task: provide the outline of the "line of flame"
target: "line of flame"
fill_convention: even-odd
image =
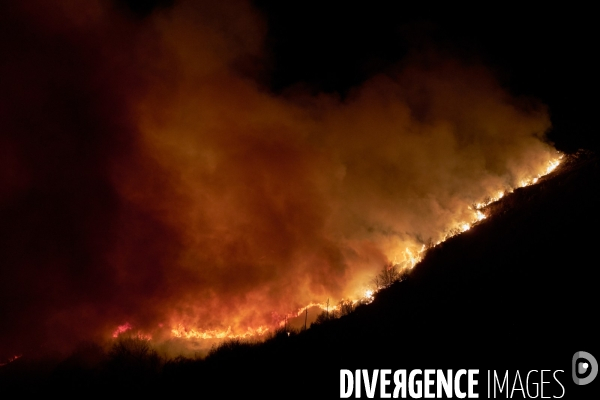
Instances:
[[[228,330],[207,329],[203,330],[185,327],[180,324],[170,330],[174,338],[197,339],[244,339],[253,337],[262,336],[269,331],[269,327],[262,325],[256,328],[248,327],[245,333],[234,333],[229,325]],[[465,221],[458,224],[447,233],[441,240],[429,247],[436,247],[448,239],[468,230],[487,217],[482,210],[501,199],[508,193],[512,193],[516,188],[510,188],[505,191],[498,191],[495,196],[489,197],[484,201],[474,203],[473,207],[468,208],[473,211],[473,218],[469,221]],[[406,248],[404,252],[404,261],[400,263],[393,262],[393,266],[400,266],[400,269],[412,269],[423,259],[428,247],[422,244],[422,248],[416,251]],[[291,312],[287,313],[278,324],[283,327],[287,319],[298,317],[309,308],[318,307],[324,310],[337,311],[341,307],[335,302],[331,304],[312,302]],[[534,177],[521,180],[517,188],[526,187],[537,183],[540,178],[549,174],[559,166],[564,156],[560,152],[558,157],[550,161],[543,173],[538,174]],[[379,288],[365,290],[364,294],[361,298],[349,299],[354,304],[360,302],[368,304],[373,301],[374,295],[378,292]],[[113,334],[113,337],[117,337],[122,333],[133,328],[127,323],[118,327]],[[137,337],[151,339],[151,336],[139,332]]]
[[[180,324],[171,330],[173,337],[189,339],[243,339],[263,335],[269,331],[269,327],[262,325],[257,328],[248,327],[246,332],[242,334],[234,334],[231,329],[230,325],[226,331],[220,330],[198,330],[193,328],[189,329]]]
[[[13,356],[8,358],[6,363],[0,363],[0,367],[2,367],[22,357],[22,355],[15,355]]]

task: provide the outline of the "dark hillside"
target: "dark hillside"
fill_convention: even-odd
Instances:
[[[597,295],[596,262],[599,192],[599,165],[597,156],[579,152],[536,186],[520,189],[489,207],[490,217],[470,230],[432,249],[407,278],[378,293],[373,304],[359,307],[349,315],[313,326],[305,332],[279,332],[268,342],[253,345],[241,342],[228,342],[204,360],[177,359],[160,364],[153,350],[132,344],[119,348],[104,356],[95,348],[52,367],[36,367],[37,374],[30,374],[26,363],[19,360],[0,369],[3,387],[41,393],[52,391],[79,394],[130,389],[133,394],[174,394],[180,392],[213,398],[259,394],[271,398],[300,394],[317,398],[338,398],[340,369],[480,368],[482,380],[486,369],[502,370],[563,369],[562,379],[571,398],[575,397],[569,369],[572,353],[582,350],[598,355]],[[80,360],[96,359],[91,365]]]
[[[431,250],[408,278],[379,293],[372,305],[360,307],[350,315],[309,329],[306,333],[288,339],[285,335],[265,345],[252,356],[240,350],[240,364],[250,386],[262,391],[272,384],[284,391],[307,390],[314,385],[326,387],[333,397],[339,396],[339,369],[374,368],[465,368],[526,370],[540,368],[568,369],[574,351],[585,350],[597,355],[599,328],[592,322],[597,314],[596,260],[599,193],[599,165],[596,156],[581,154],[565,162],[558,171],[532,187],[519,189],[492,206],[492,216],[483,223]],[[230,361],[219,364],[218,360],[206,360],[215,376],[232,371]]]

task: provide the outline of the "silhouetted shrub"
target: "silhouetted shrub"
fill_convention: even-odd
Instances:
[[[374,285],[376,290],[390,286],[393,283],[401,279],[402,275],[395,264],[390,263],[383,266],[382,270],[379,273],[373,280]]]
[[[348,315],[353,312],[354,307],[354,303],[350,300],[341,300],[338,305],[339,305],[339,310],[340,316],[343,316]]]
[[[316,320],[311,324],[314,325],[319,325],[324,323],[330,319],[330,316],[328,312],[324,311],[319,314],[318,313]]]
[[[240,338],[232,338],[221,343],[217,346],[213,346],[209,352],[206,359],[208,360],[221,362],[230,361],[234,358],[239,358],[244,356],[242,355],[249,353],[252,347],[256,346],[256,343],[251,342]]]
[[[126,337],[118,339],[109,350],[109,359],[107,365],[106,371],[108,378],[116,384],[122,387],[136,388],[155,383],[155,378],[160,374],[162,365],[162,360],[155,350],[152,349],[148,341],[143,339],[132,337]]]

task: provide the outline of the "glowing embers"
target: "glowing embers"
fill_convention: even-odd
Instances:
[[[7,361],[8,362],[0,363],[0,367],[4,366],[22,357],[22,355],[15,355],[13,356],[8,358]]]

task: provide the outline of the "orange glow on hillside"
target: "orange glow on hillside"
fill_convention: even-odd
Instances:
[[[234,330],[231,326],[224,330],[214,329],[204,329],[188,327],[180,323],[173,327],[170,332],[173,338],[196,340],[206,340],[215,339],[219,340],[259,338],[279,327],[283,327],[286,321],[304,315],[306,309],[317,307],[324,311],[335,312],[340,310],[339,301],[345,299],[341,298],[328,304],[324,302],[312,302],[280,316],[277,318],[278,322],[270,326],[266,325],[260,325],[255,327],[249,326],[243,329]],[[433,246],[436,246],[456,235],[467,231],[485,219],[484,209],[491,204],[503,198],[506,193],[511,193],[515,188],[509,188],[504,191],[496,191],[484,201],[474,203],[474,207],[470,209],[472,213],[472,219],[468,222],[457,223],[458,229],[452,230]],[[402,261],[394,264],[402,270],[414,268],[423,258],[428,248],[424,244],[416,250],[406,247],[402,253]],[[537,183],[539,179],[555,170],[563,159],[563,154],[548,162],[546,166],[541,167],[542,171],[533,178],[524,179],[519,182],[519,187],[528,186]],[[360,297],[348,296],[344,298],[355,304],[359,303],[368,304],[373,301],[378,288],[366,289]],[[112,335],[116,337],[121,333],[133,328],[127,323],[118,327]]]

